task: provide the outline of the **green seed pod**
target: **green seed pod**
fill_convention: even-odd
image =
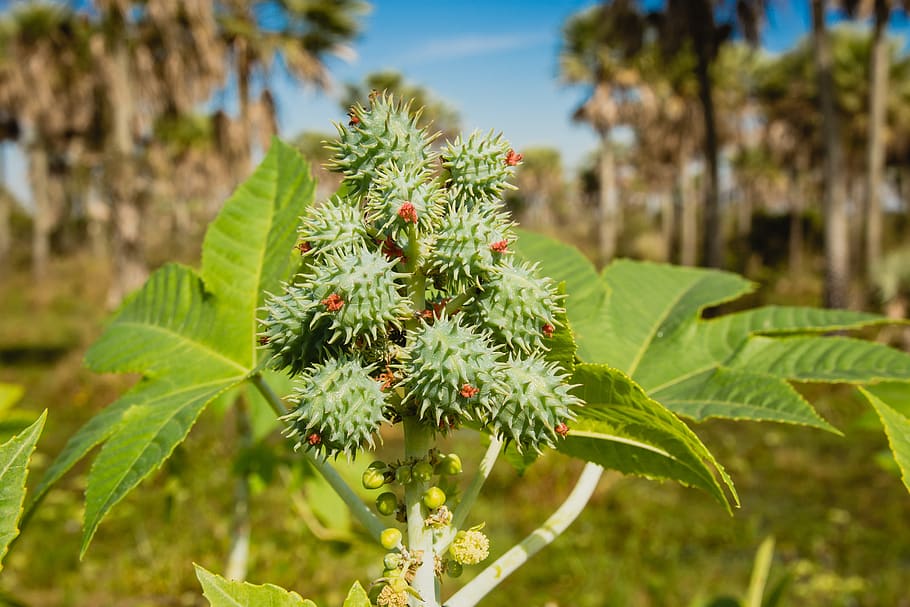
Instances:
[[[571,409],[582,402],[568,391],[573,387],[565,382],[565,377],[560,371],[557,364],[548,362],[538,353],[526,359],[510,358],[506,365],[505,382],[508,395],[502,402],[501,408],[494,413],[489,424],[494,433],[507,441],[514,441],[519,451],[530,449],[540,452],[542,446],[553,446],[557,436],[557,426],[575,417]]]
[[[378,169],[392,162],[401,167],[431,168],[435,157],[430,148],[430,144],[435,137],[429,137],[424,130],[417,128],[418,115],[410,116],[410,106],[394,102],[391,96],[371,96],[371,106],[368,111],[358,104],[351,109],[351,121],[348,128],[336,124],[340,139],[329,146],[334,153],[329,169],[345,174],[345,182],[351,186],[352,193],[359,194],[367,191],[371,183],[377,176]]]
[[[445,570],[448,575],[453,578],[457,578],[461,576],[463,572],[463,565],[456,561],[451,559],[446,561],[446,565]]]
[[[324,358],[338,353],[338,349],[327,344],[330,322],[317,320],[319,303],[311,291],[294,285],[285,285],[286,292],[279,296],[270,296],[265,304],[269,315],[262,322],[264,329],[259,339],[273,355],[271,364],[278,369],[288,369],[293,376],[304,368]]]
[[[383,472],[378,469],[368,468],[362,473],[362,484],[365,489],[372,490],[382,487],[385,483],[385,476]]]
[[[413,478],[419,482],[429,482],[432,478],[434,471],[433,466],[426,462],[420,461],[413,466]]]
[[[536,266],[527,264],[515,265],[507,260],[499,266],[471,304],[462,308],[466,318],[490,331],[497,343],[505,344],[513,351],[519,350],[527,353],[545,347],[543,339],[547,334],[548,330],[557,324],[556,315],[560,310],[560,297],[550,279],[538,277]]]
[[[393,492],[384,492],[377,497],[375,504],[378,512],[384,515],[389,516],[395,513],[398,507],[398,498]]]
[[[430,274],[445,276],[446,286],[452,291],[460,291],[480,284],[500,261],[507,249],[508,243],[514,239],[512,224],[504,213],[493,211],[482,211],[461,206],[450,208],[436,226],[432,248],[426,263]]]
[[[381,532],[380,539],[380,544],[387,550],[392,550],[399,546],[402,540],[402,532],[396,528],[387,528]]]
[[[439,487],[433,486],[428,489],[423,495],[422,499],[424,506],[430,510],[434,510],[442,506],[446,501],[446,495]]]
[[[395,325],[411,311],[410,301],[401,292],[397,280],[406,276],[394,271],[395,262],[387,260],[382,254],[360,247],[353,252],[344,256],[332,254],[327,255],[321,264],[312,265],[301,286],[313,293],[318,304],[312,324],[317,324],[325,319],[330,322],[328,343],[350,344],[357,338],[362,338],[370,344],[386,333],[389,324]]]
[[[406,395],[402,405],[416,407],[420,418],[435,425],[459,423],[463,418],[473,418],[476,413],[497,409],[501,390],[498,377],[500,370],[499,355],[491,345],[487,336],[480,334],[452,319],[443,317],[430,324],[423,323],[409,339],[402,365]]]
[[[297,442],[295,448],[303,447],[323,452],[327,455],[336,455],[346,451],[352,458],[363,445],[374,446],[374,434],[384,420],[385,396],[378,382],[370,377],[371,367],[363,367],[359,361],[341,358],[329,360],[308,370],[295,381],[294,393],[289,400],[296,405],[295,409],[280,419],[291,423],[284,434]]]
[[[420,232],[427,232],[433,223],[442,214],[441,193],[435,181],[431,180],[432,172],[420,166],[400,168],[392,163],[379,169],[370,187],[365,206],[366,220],[382,233],[388,234],[407,228],[409,224],[414,224]]]
[[[471,208],[478,206],[486,208],[498,204],[504,190],[516,188],[507,181],[512,175],[520,156],[512,154],[508,143],[501,135],[491,131],[484,135],[474,131],[466,140],[460,137],[445,147],[442,153],[448,188],[453,194],[457,203]]]
[[[299,231],[300,239],[304,244],[304,254],[318,261],[325,255],[329,253],[347,254],[359,247],[367,244],[369,238],[358,203],[354,199],[335,196],[319,205],[308,207],[302,218],[302,224]]]

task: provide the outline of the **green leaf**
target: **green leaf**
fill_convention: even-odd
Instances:
[[[2,570],[2,561],[11,542],[19,533],[18,525],[26,492],[26,480],[28,472],[28,464],[44,425],[47,413],[46,409],[38,419],[22,432],[0,446],[0,570]]]
[[[277,289],[296,263],[292,254],[300,215],[313,196],[313,185],[306,162],[292,149],[275,139],[265,159],[250,178],[233,194],[207,232],[203,248],[201,274],[180,265],[167,265],[153,274],[143,288],[125,301],[99,340],[89,350],[85,360],[95,371],[142,373],[142,381],[82,428],[68,443],[39,486],[36,501],[60,477],[95,446],[105,443],[89,474],[82,550],[83,555],[105,513],[162,463],[184,439],[207,403],[247,378],[258,369],[257,314],[268,290]]]
[[[624,473],[659,479],[673,480],[705,490],[730,510],[730,502],[723,487],[728,489],[738,506],[738,499],[730,479],[696,435],[671,412],[652,399],[627,375],[606,365],[582,363],[577,365],[571,383],[579,384],[576,393],[587,405],[576,410],[578,417],[571,425],[569,435],[557,445],[559,451]]]
[[[565,306],[568,319],[574,329],[575,338],[581,349],[591,336],[590,330],[596,330],[602,313],[606,290],[599,278],[597,271],[584,255],[575,248],[548,237],[524,230],[518,230],[519,236],[513,247],[518,258],[537,263],[542,273],[559,283],[565,283],[566,292],[571,295],[566,299]]]
[[[346,598],[343,604],[343,607],[370,607],[371,603],[367,594],[360,584],[361,583],[355,581]]]
[[[807,401],[792,386],[782,379],[751,373],[743,370],[721,367],[692,377],[652,393],[651,396],[676,413],[699,421],[714,417],[721,417],[730,419],[788,421],[795,424],[805,424],[837,433],[840,432],[819,416]]]
[[[860,391],[873,407],[881,419],[891,449],[900,470],[902,479],[905,486],[910,492],[910,419],[902,415],[868,390],[860,388]]]
[[[545,341],[548,349],[545,358],[549,361],[555,362],[566,374],[571,374],[574,369],[576,353],[577,348],[573,329],[565,311],[560,311],[556,316],[557,326],[552,336]],[[561,295],[565,294],[565,282],[559,284],[557,292]]]
[[[297,593],[285,590],[273,584],[256,585],[245,582],[229,580],[210,572],[198,565],[194,565],[197,577],[203,589],[204,596],[208,600],[211,607],[317,607],[312,601],[304,599]]]
[[[776,338],[757,336],[750,339],[731,361],[732,366],[757,373],[794,380],[814,382],[864,383],[890,379],[910,379],[910,356],[883,344],[842,337],[802,337]]]

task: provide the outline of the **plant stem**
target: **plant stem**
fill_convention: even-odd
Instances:
[[[420,601],[413,597],[409,600],[413,607],[438,607],[439,603],[434,566],[435,566],[435,555],[432,530],[425,525],[422,501],[423,495],[429,486],[429,482],[414,480],[405,485],[405,502],[407,514],[408,536],[408,548],[411,552],[422,551],[423,559],[410,586],[424,599]],[[419,460],[425,458],[432,444],[433,432],[418,421],[413,415],[403,419],[406,460]]]
[[[449,316],[453,314],[467,301],[474,296],[474,289],[472,288],[467,291],[456,296],[447,303],[445,307],[445,314]]]
[[[522,565],[533,555],[550,543],[570,525],[582,511],[596,488],[603,471],[601,466],[591,463],[587,463],[571,493],[555,512],[539,527],[518,544],[508,551],[457,592],[445,603],[445,607],[472,607],[509,575]]]
[[[250,489],[249,474],[247,470],[242,470],[235,481],[234,500],[234,509],[231,527],[231,544],[225,573],[228,579],[241,580],[246,579],[248,564],[251,532],[250,513]],[[246,400],[241,396],[236,399],[234,407],[239,446],[241,450],[247,450],[252,446],[253,438]]]
[[[346,504],[355,518],[366,528],[369,533],[377,542],[385,526],[330,464],[325,460],[315,456],[310,451],[305,451],[304,454],[310,464],[314,466],[333,489]],[[286,415],[289,411],[281,400],[264,380],[260,374],[253,374],[250,379],[272,408],[280,416]]]
[[[447,548],[458,529],[462,527],[485,482],[492,470],[501,450],[502,441],[496,437],[491,437],[491,441],[480,463],[476,474],[463,494],[460,502],[453,512],[453,516],[448,535],[438,544],[438,549],[441,553]]]

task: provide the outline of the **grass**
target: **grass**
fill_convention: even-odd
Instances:
[[[865,409],[849,390],[802,388],[847,438],[804,428],[766,424],[704,423],[695,428],[734,478],[744,506],[731,518],[706,494],[672,484],[625,477],[603,483],[588,508],[566,534],[506,581],[482,603],[486,606],[703,606],[720,595],[743,596],[756,550],[763,538],[773,534],[777,543],[770,581],[790,579],[784,605],[910,606],[905,583],[910,577],[910,498],[898,478],[875,463],[886,442],[880,431],[866,426]],[[111,511],[83,562],[78,561],[82,496],[88,464],[82,463],[51,492],[4,564],[0,590],[31,606],[117,605],[121,606],[204,605],[190,564],[196,562],[215,572],[223,570],[227,555],[234,480],[230,466],[236,447],[233,420],[213,409],[204,414],[188,438],[163,468]],[[54,267],[53,286],[38,294],[25,277],[9,276],[0,289],[12,295],[0,303],[0,352],[24,351],[3,361],[0,380],[26,385],[22,408],[36,412],[48,406],[49,418],[30,481],[34,483],[70,434],[129,385],[131,378],[93,375],[81,367],[82,352],[103,323],[104,280],[84,281],[99,269],[77,257]],[[277,583],[314,599],[321,606],[339,605],[354,578],[366,582],[380,574],[381,550],[358,539],[335,541],[319,540],[290,503],[287,492],[303,490],[278,474],[254,494],[250,581]],[[580,468],[579,463],[551,453],[519,478],[504,460],[498,464],[470,522],[486,521],[495,557],[536,527],[569,491]],[[467,433],[446,448],[462,453],[467,470],[482,452],[477,436]],[[398,439],[392,432],[379,455],[392,454]],[[287,448],[276,436],[267,442],[283,458]]]

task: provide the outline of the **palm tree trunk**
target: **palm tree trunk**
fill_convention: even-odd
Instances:
[[[117,306],[126,294],[141,286],[149,273],[142,257],[141,237],[142,211],[138,200],[136,183],[137,177],[133,156],[133,144],[132,127],[135,114],[135,101],[131,92],[128,49],[121,38],[115,41],[111,54],[111,83],[112,131],[106,156],[105,176],[111,211],[113,277],[107,303],[111,307]]]
[[[886,31],[887,22],[890,14],[890,8],[888,0],[875,0],[875,16],[872,35],[869,135],[867,145],[867,173],[866,194],[867,198],[865,244],[866,259],[865,268],[867,274],[879,263],[882,253],[882,220],[881,189],[883,177],[884,153],[883,133],[886,119],[885,107],[888,89],[889,53]]]
[[[710,36],[714,35],[712,8],[709,3],[703,1],[693,2],[687,13],[697,60],[696,69],[699,91],[699,99],[702,110],[705,132],[703,143],[703,151],[707,168],[704,189],[705,237],[703,242],[704,252],[704,262],[707,267],[720,268],[723,264],[723,232],[720,219],[718,159],[719,155],[715,108],[713,96],[713,85],[710,74],[711,58],[711,47],[714,43]]]
[[[33,206],[32,255],[32,274],[35,281],[40,281],[46,277],[49,259],[50,243],[50,234],[53,223],[49,189],[48,190],[49,177],[48,154],[40,141],[33,140],[27,145],[28,167]]]
[[[13,201],[7,185],[6,158],[6,144],[0,141],[0,274],[5,269],[7,260],[12,247],[12,239],[11,220]]]
[[[605,265],[616,255],[620,218],[618,203],[615,164],[615,154],[609,141],[609,130],[600,131],[601,145],[599,164],[599,232],[598,237],[600,261]]]
[[[803,199],[806,193],[805,182],[805,177],[807,170],[806,163],[799,162],[796,168],[789,173],[790,222],[788,246],[788,258],[791,275],[798,280],[803,271],[803,252],[804,248],[803,215],[804,204]]]
[[[835,88],[833,77],[833,61],[830,41],[824,19],[824,0],[812,0],[813,43],[821,107],[824,150],[824,160],[822,178],[822,206],[824,215],[825,249],[825,285],[824,304],[831,308],[842,308],[847,306],[849,285],[849,237],[845,185],[843,181],[843,168],[842,151],[839,136],[839,127],[834,104]]]
[[[677,193],[680,208],[679,219],[680,236],[679,241],[679,260],[682,265],[691,266],[697,265],[698,246],[697,239],[697,232],[698,216],[697,201],[691,189],[687,174],[688,156],[684,153],[680,153],[678,157],[677,178]]]
[[[662,240],[664,245],[664,262],[673,263],[674,241],[674,236],[676,221],[676,215],[674,206],[673,191],[669,189],[660,193],[661,208],[660,212],[661,224],[660,223]]]

